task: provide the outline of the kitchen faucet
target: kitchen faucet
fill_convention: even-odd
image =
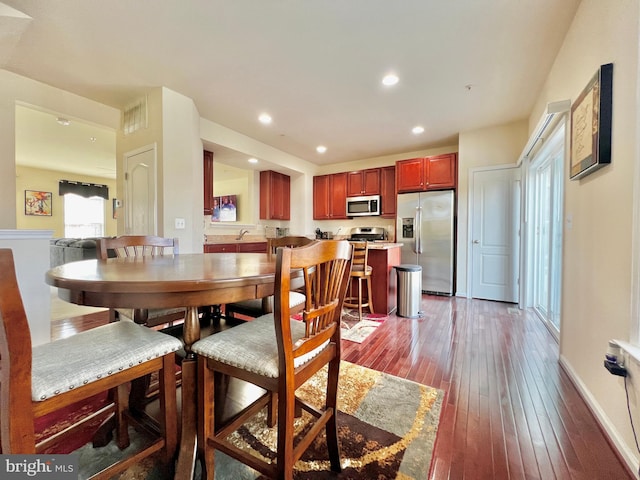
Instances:
[[[241,229],[239,235],[236,239],[237,240],[242,240],[242,239],[245,234],[249,232],[249,230]]]

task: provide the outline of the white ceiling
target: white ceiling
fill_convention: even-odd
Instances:
[[[261,1],[257,0],[109,0],[1,0],[0,11],[0,67],[121,109],[155,86],[164,86],[192,98],[201,116],[316,164],[333,163],[456,144],[458,133],[527,118],[579,4],[579,0],[306,0]],[[381,86],[381,77],[392,70],[401,78],[397,86],[390,88]],[[256,118],[265,110],[275,119],[270,126],[261,125]],[[413,135],[410,128],[419,124],[425,128],[423,135]],[[322,156],[314,150],[319,143],[329,147]]]

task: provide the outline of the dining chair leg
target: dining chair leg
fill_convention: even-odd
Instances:
[[[271,428],[275,427],[277,423],[278,413],[278,394],[275,392],[271,392],[271,399],[267,407],[267,427]]]
[[[294,460],[293,462],[293,450],[295,407],[295,392],[290,388],[286,395],[278,394],[278,423],[277,456],[277,479],[291,480],[293,477]]]
[[[119,449],[123,449],[129,446],[130,442],[128,431],[128,423],[125,417],[125,413],[128,409],[128,393],[127,384],[124,384],[112,389],[114,395],[115,411],[115,422],[116,442]]]
[[[329,363],[328,370],[327,387],[326,396],[327,408],[333,409],[333,417],[327,422],[326,429],[326,436],[331,468],[334,472],[341,472],[340,455],[340,449],[338,437],[337,418],[337,398],[340,360],[338,358],[333,360]]]
[[[172,461],[177,450],[178,436],[177,399],[176,397],[177,393],[175,385],[175,360],[168,357],[164,357],[162,373],[159,376],[160,406],[164,431],[162,432],[165,438],[165,460],[168,465],[173,465]]]
[[[213,437],[215,429],[216,407],[215,397],[216,391],[215,385],[216,375],[220,376],[219,372],[214,372],[206,366],[206,358],[199,356],[198,361],[199,365],[197,370],[198,378],[198,411],[203,413],[203,417],[198,423],[198,447],[202,460],[203,478],[210,480],[214,480],[215,470],[215,450],[206,439]],[[229,382],[228,376],[224,376],[228,378],[221,378],[221,382]],[[222,407],[218,409],[222,412]]]

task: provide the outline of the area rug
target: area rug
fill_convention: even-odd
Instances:
[[[363,313],[363,321],[359,320],[358,310],[345,310],[343,312],[341,322],[341,336],[342,340],[360,343],[364,342],[376,329],[379,326],[387,319],[387,316],[382,314]]]
[[[399,479],[406,480],[427,478],[443,400],[443,391],[343,361],[341,365],[338,421],[343,471],[338,475],[330,471],[324,434],[319,437],[296,465],[295,478],[300,480],[315,479]],[[255,455],[272,458],[276,437],[275,430],[265,427],[264,412],[232,434],[233,442]],[[129,449],[139,448],[143,441],[136,432],[131,431],[132,446],[121,453],[112,443],[103,448],[94,448],[88,444],[79,449],[81,472],[94,470],[97,465],[107,463],[116,457],[128,453]],[[265,479],[261,475],[220,452],[216,452],[216,478],[240,480]],[[151,457],[118,476],[119,480],[145,479],[150,480],[164,480],[168,473]],[[314,405],[324,397],[325,374],[316,375],[298,390],[298,394]],[[304,415],[297,423],[296,428],[303,429],[308,419]],[[196,476],[201,471],[197,467]]]

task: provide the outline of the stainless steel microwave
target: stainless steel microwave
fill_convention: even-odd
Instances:
[[[370,196],[347,197],[346,204],[347,216],[369,216],[380,215],[381,202],[380,201],[380,195],[372,195]]]

